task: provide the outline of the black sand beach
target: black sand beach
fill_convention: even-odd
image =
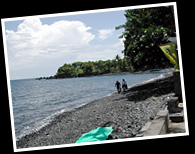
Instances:
[[[17,148],[39,147],[42,146],[55,145],[75,143],[81,136],[81,135],[94,129],[98,127],[109,126],[113,127],[113,131],[108,139],[117,139],[135,137],[141,128],[149,121],[153,120],[158,111],[164,109],[169,98],[174,95],[173,90],[173,78],[172,74],[167,75],[167,76],[157,80],[137,85],[128,89],[128,91],[124,94],[119,94],[115,93],[100,99],[93,101],[88,104],[78,108],[70,112],[66,112],[57,116],[53,122],[39,131],[24,137],[17,141]]]

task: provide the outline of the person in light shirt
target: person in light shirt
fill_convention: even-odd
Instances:
[[[127,89],[127,83],[124,78],[123,80],[122,78],[122,85],[123,91],[124,93]]]

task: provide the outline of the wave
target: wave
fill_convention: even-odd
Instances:
[[[20,140],[22,137],[35,133],[39,131],[50,124],[57,119],[58,116],[64,114],[66,112],[71,111],[67,109],[63,109],[63,110],[58,111],[53,114],[52,114],[46,118],[40,121],[34,123],[30,125],[23,128],[20,132],[21,136],[20,134],[16,139],[16,141]]]
[[[88,98],[88,95],[85,96],[85,98],[82,94],[82,98],[77,96],[80,99],[75,99],[75,97],[71,99],[68,99],[69,101],[57,102],[56,106],[64,103],[64,104],[66,103],[67,105],[65,109],[59,109],[59,110],[43,119],[44,120],[39,119],[39,121],[29,124],[21,130],[20,130],[18,134],[20,134],[16,137],[16,141],[17,141],[26,136],[37,132],[51,124],[53,122],[57,120],[58,120],[59,116],[60,116],[67,112],[70,112],[87,104],[94,101],[101,99],[105,97],[108,97],[116,93],[116,90],[112,90],[114,91],[107,91],[108,93],[104,95],[96,95],[96,97]],[[139,84],[143,84],[145,82],[149,82],[153,80],[161,78],[166,74],[171,72],[171,70],[163,70],[160,72],[162,73],[157,76],[156,76],[151,79],[141,82],[135,84],[131,84],[128,88]],[[112,81],[115,82],[115,79]],[[69,102],[70,100],[70,103],[67,102]],[[61,79],[60,81],[62,81]]]

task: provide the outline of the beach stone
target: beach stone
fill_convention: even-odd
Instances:
[[[130,101],[139,101],[144,100],[155,95],[155,97],[159,96],[160,95],[169,93],[173,91],[174,89],[174,81],[173,74],[169,74],[159,79],[154,80],[139,84],[138,84],[134,86],[129,89],[128,90],[127,96]]]
[[[154,117],[150,117],[150,120],[154,120]]]
[[[131,137],[135,137],[136,136],[138,132],[134,130],[131,132]]]
[[[166,78],[148,82],[134,86],[128,89],[125,95],[115,93],[109,96],[93,101],[70,112],[67,112],[62,115],[56,116],[53,122],[49,125],[40,130],[36,133],[31,134],[20,139],[16,143],[18,148],[25,148],[32,147],[53,145],[68,144],[74,143],[85,133],[97,128],[97,127],[108,126],[114,128],[109,139],[120,139],[130,137],[135,137],[143,126],[146,123],[151,120],[150,118],[155,116],[161,107],[166,105],[168,98],[170,98],[174,95],[173,90],[173,77],[168,75]],[[139,94],[146,96],[140,98]],[[47,132],[48,136],[43,132]],[[155,99],[151,96],[155,96]]]

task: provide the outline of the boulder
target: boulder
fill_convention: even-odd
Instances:
[[[180,75],[180,71],[175,71],[173,72],[174,82],[174,91],[177,97],[179,97],[179,100],[181,103],[182,99],[182,93],[181,84]]]

